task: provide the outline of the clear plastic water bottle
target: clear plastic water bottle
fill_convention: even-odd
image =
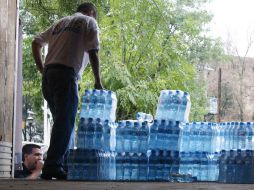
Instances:
[[[254,133],[252,126],[251,127],[251,122],[247,122],[246,127],[247,136],[246,134],[247,137],[246,142],[246,149],[251,150],[254,148],[253,146],[252,148],[252,144]]]
[[[131,157],[131,180],[136,181],[138,180],[139,176],[139,164],[138,166],[139,162],[139,158],[138,153],[133,153],[133,155]]]
[[[170,119],[175,120],[179,120],[178,114],[179,110],[179,106],[181,102],[181,95],[179,90],[176,90],[172,97],[172,102],[171,106],[172,114]]]
[[[140,122],[134,122],[134,126],[132,130],[131,137],[132,150],[130,151],[138,153],[139,151],[140,138],[141,133],[140,132],[141,125]]]
[[[229,134],[229,139],[230,137],[229,142],[229,149],[227,151],[234,149],[234,133],[236,126],[236,122],[232,122],[230,123]]]
[[[78,126],[78,131],[77,135],[78,133],[77,137],[78,135],[77,146],[79,148],[85,148],[85,138],[86,130],[85,119],[83,118],[81,118]]]
[[[164,142],[166,137],[165,133],[166,121],[167,120],[161,120],[161,122],[158,127],[157,140],[157,148],[161,150],[164,150],[165,148]]]
[[[127,151],[125,149],[124,143],[126,142],[124,142],[125,134],[125,123],[124,121],[120,121],[118,124],[118,127],[116,129],[116,151],[119,152],[123,152]]]
[[[146,153],[148,149],[148,141],[149,129],[147,123],[148,122],[142,122],[142,126],[139,130],[139,141],[140,143],[138,148],[138,152],[142,153]]]
[[[146,181],[148,178],[148,159],[146,153],[141,153],[139,156],[139,171],[138,180],[142,181]]]
[[[165,127],[163,131],[164,134],[162,134],[163,143],[163,147],[162,145],[161,149],[166,150],[172,150],[173,145],[174,141],[174,136],[173,131],[175,123],[174,121],[170,120],[169,120],[165,123]]]
[[[209,167],[208,163],[208,159],[206,153],[207,152],[201,152],[200,159],[200,165],[199,172],[200,180],[203,181],[208,181],[208,176],[209,178],[208,173],[208,167]]]
[[[171,156],[171,151],[167,150],[165,150],[164,153],[163,157],[164,159],[163,175],[163,179],[166,181],[170,180],[170,176],[171,170],[173,159]]]
[[[111,128],[109,124],[109,121],[107,120],[105,120],[102,130],[103,130],[102,137],[102,149],[105,151],[110,151],[111,149],[110,144]]]
[[[90,92],[89,90],[85,90],[85,92],[82,98],[82,102],[81,109],[80,118],[90,117],[89,116],[89,110],[90,96]]]
[[[225,150],[229,151],[230,149],[231,142],[230,144],[231,138],[231,122],[227,122],[224,134],[225,138],[224,136],[225,142],[225,147],[224,145],[225,149]]]
[[[92,92],[91,96],[90,97],[89,112],[90,117],[95,119],[98,118],[97,115],[97,109],[96,111],[97,107],[97,97],[95,88]]]
[[[190,127],[190,123],[183,123],[183,125],[181,127],[181,136],[180,140],[181,138],[180,147],[180,151],[185,152],[186,152],[190,151],[189,147],[190,139],[190,132],[191,128]]]
[[[98,150],[93,150],[95,149],[91,150],[91,155],[90,159],[91,157],[90,164],[91,168],[90,168],[91,170],[90,171],[92,175],[91,174],[92,179],[90,180],[97,180],[99,179],[99,175],[98,171],[100,170],[98,170],[99,162],[98,164],[99,159]]]
[[[132,157],[131,153],[127,152],[126,151],[124,162],[123,164],[124,168],[124,180],[130,180],[131,178],[131,171],[132,173],[131,166],[131,155]]]
[[[228,157],[227,158],[227,159],[226,163],[227,161],[226,174],[226,181],[227,183],[231,183],[235,182],[236,178],[236,159],[234,150],[230,150],[229,153]]]
[[[113,91],[112,93],[112,107],[111,116],[110,117],[112,122],[114,122],[116,120],[116,116],[117,102],[117,98],[115,93]]]
[[[179,107],[179,111],[178,116],[179,114],[178,121],[188,122],[189,109],[190,105],[189,106],[190,102],[190,96],[188,92],[184,92],[184,93],[181,99],[181,103]]]
[[[213,152],[217,152],[220,151],[220,129],[217,123],[213,123],[212,125],[214,130],[213,136],[214,142],[213,147],[214,145],[214,149]]]
[[[254,150],[254,122],[252,122],[251,121],[250,126],[252,132],[249,134],[253,137],[251,137],[252,141],[252,142],[250,146],[251,148],[248,149],[253,150]],[[251,134],[252,134],[253,135],[251,135]],[[253,179],[253,181],[254,181],[254,180]]]
[[[173,151],[171,152],[172,154],[172,161],[171,174],[178,174],[179,172],[180,159],[179,155],[179,151]]]
[[[93,133],[95,133],[94,137],[93,141],[94,139],[93,145],[94,143],[94,149],[101,150],[102,148],[102,141],[103,127],[101,121],[101,119],[99,118],[96,119],[95,128],[95,132]]]
[[[211,153],[215,152],[212,150],[214,150],[212,142],[213,142],[213,130],[212,125],[211,123],[207,123],[207,131],[206,136],[207,134],[206,139],[206,143],[207,143],[205,148],[207,152]]]
[[[123,134],[124,142],[125,152],[132,152],[133,148],[133,137],[134,129],[133,122],[129,121],[126,121],[126,125],[124,131],[124,136]]]
[[[243,171],[243,183],[252,183],[253,181],[253,168],[252,159],[251,152],[250,150],[246,150],[246,153],[243,159],[244,164],[243,169],[244,173]]]
[[[241,183],[243,182],[244,172],[246,172],[242,169],[244,169],[244,158],[243,153],[239,148],[237,151],[237,154],[235,158],[235,164],[236,162],[235,171],[235,181],[233,182]]]
[[[225,143],[226,139],[225,137],[226,137],[225,133],[226,135],[226,129],[227,123],[223,122],[225,123],[221,123],[219,126],[219,131],[220,145],[220,151],[226,148],[225,146],[226,142]]]
[[[111,180],[115,180],[116,178],[116,154],[118,153],[111,151],[110,154],[110,160],[109,175],[109,179]]]
[[[149,172],[148,177],[149,181],[155,181],[157,173],[157,165],[156,167],[157,163],[157,159],[156,152],[157,151],[153,150],[152,149],[151,154],[149,157],[149,162],[148,166],[149,168]]]
[[[123,178],[124,176],[123,163],[125,152],[121,152],[123,153],[118,152],[116,155],[116,180],[121,180],[125,179]]]
[[[213,155],[213,156],[210,163],[208,175],[211,177],[209,177],[210,181],[218,181],[219,177],[219,153],[217,152],[216,151]]]
[[[179,173],[182,174],[187,174],[187,159],[186,154],[183,150],[183,152],[180,152],[180,162]]]
[[[201,139],[200,133],[201,129],[201,125],[200,122],[193,122],[194,138],[194,143],[195,141],[194,147],[195,151],[200,151],[202,148],[202,143],[203,143]]]
[[[240,125],[237,131],[236,138],[237,143],[236,141],[237,146],[236,147],[237,149],[246,150],[247,134],[248,136],[246,129],[247,129],[244,122],[240,122]]]
[[[158,143],[157,143],[158,127],[159,123],[158,120],[154,120],[154,123],[150,126],[149,137],[149,149],[154,150],[152,149],[157,149],[158,147],[157,148]]]
[[[200,180],[199,172],[200,160],[200,152],[197,151],[193,153],[192,156],[193,160],[192,169],[192,176],[195,177],[199,180]]]
[[[101,119],[103,122],[106,118],[105,117],[104,111],[105,113],[105,106],[106,102],[105,91],[101,89],[101,91],[100,89],[97,93],[97,117]]]
[[[186,174],[191,175],[192,177],[193,169],[193,165],[194,157],[193,159],[194,153],[192,152],[187,152],[185,153],[186,157],[185,160],[186,158]]]
[[[167,113],[167,107],[168,95],[168,91],[166,90],[162,90],[164,91],[161,91],[160,95],[157,109],[156,114],[156,118],[157,120],[161,120],[165,118],[165,116]]]
[[[238,131],[240,127],[240,123],[238,122],[234,122],[233,130],[233,134],[232,141],[233,147],[230,149],[237,150],[238,148]]]
[[[222,155],[220,156],[218,161],[219,163],[219,177],[218,181],[222,183],[225,183],[226,182],[227,168],[227,155],[225,150],[222,150],[220,154]]]
[[[172,133],[172,139],[170,147],[170,150],[178,151],[179,149],[179,143],[180,129],[180,125],[179,121],[175,121],[177,122],[173,122]]]
[[[102,173],[103,179],[108,180],[109,180],[109,174],[110,164],[109,160],[110,152],[101,152],[101,161],[102,169],[101,167]]]
[[[115,93],[111,91],[109,91],[106,93],[105,100],[105,105],[104,118],[109,120],[110,122],[114,122],[116,118],[115,116],[117,104],[117,99]]]
[[[95,125],[93,121],[93,118],[88,118],[87,129],[86,134],[86,138],[85,138],[86,140],[85,144],[87,149],[94,149],[94,143],[95,129]]]
[[[174,111],[175,102],[174,98],[175,92],[174,90],[169,90],[168,92],[167,99],[165,107],[166,111],[165,111],[163,119],[172,120],[172,118],[176,118]]]
[[[163,156],[163,150],[158,150],[160,151],[156,151],[156,155],[157,159],[156,166],[157,170],[156,175],[156,181],[162,181],[164,177],[164,173],[163,171],[164,167]]]
[[[196,137],[195,124],[197,123],[193,122],[191,123],[190,124],[189,142],[189,152],[195,152],[196,150]]]
[[[118,126],[118,123],[114,122],[110,122],[110,150],[112,151],[116,151],[116,130]]]

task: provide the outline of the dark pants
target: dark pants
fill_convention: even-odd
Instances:
[[[51,112],[53,117],[53,124],[49,148],[47,154],[47,158],[44,167],[63,167],[64,156],[67,152],[71,135],[75,125],[75,119],[78,107],[78,89],[77,78],[73,68],[62,65],[52,64],[45,67],[43,75],[42,84],[42,91],[44,97],[48,103]]]

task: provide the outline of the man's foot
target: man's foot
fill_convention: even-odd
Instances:
[[[43,168],[41,178],[47,180],[52,180],[52,178],[55,178],[59,180],[67,180],[67,173],[61,168],[53,168],[49,167],[51,168]]]

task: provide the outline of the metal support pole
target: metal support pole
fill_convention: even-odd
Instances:
[[[220,67],[219,69],[219,73],[218,76],[219,74],[218,79],[218,105],[217,109],[218,109],[217,121],[218,123],[221,122],[221,78],[222,72]]]

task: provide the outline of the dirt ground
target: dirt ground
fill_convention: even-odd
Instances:
[[[229,184],[207,183],[179,183],[157,182],[98,182],[76,181],[65,181],[51,180],[53,181],[37,180],[3,179],[0,179],[0,190],[170,190],[228,190],[249,190],[254,188],[254,184]]]

